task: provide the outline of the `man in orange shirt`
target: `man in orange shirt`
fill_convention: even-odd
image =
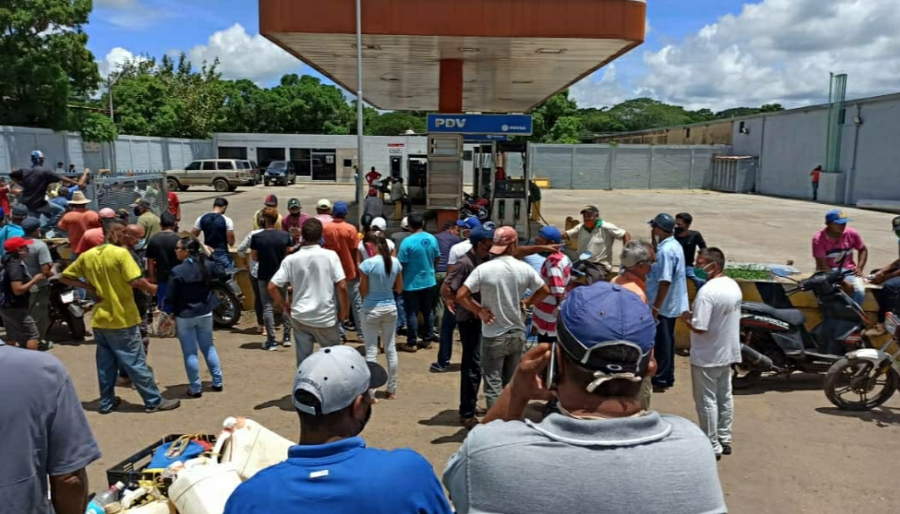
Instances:
[[[81,254],[97,246],[102,245],[105,241],[105,237],[101,223],[101,220],[105,219],[116,218],[116,212],[109,208],[104,208],[99,211],[98,215],[98,219],[94,225],[89,226],[88,230],[84,232],[82,237],[77,246],[72,249],[76,256]]]
[[[817,201],[817,194],[820,180],[820,176],[822,171],[822,166],[818,164],[810,173],[812,186],[813,196],[813,201]]]
[[[71,251],[75,252],[86,231],[91,228],[99,227],[99,215],[94,211],[87,209],[87,205],[91,202],[81,191],[75,191],[71,200],[67,203],[72,209],[63,216],[58,223],[58,228],[67,233]],[[77,258],[77,253],[73,258]]]
[[[361,304],[359,289],[359,279],[356,266],[359,241],[357,228],[345,220],[349,210],[346,202],[338,201],[333,204],[331,214],[333,221],[324,224],[323,229],[324,248],[335,251],[340,259],[347,283],[349,296],[359,341],[363,340],[361,330],[360,314]],[[341,327],[342,338],[346,340],[345,327]]]
[[[610,281],[614,284],[618,284],[625,289],[634,293],[646,303],[646,280],[655,261],[655,251],[649,242],[641,240],[631,240],[624,246],[620,256],[620,274]],[[649,409],[653,389],[651,380],[652,376],[648,375],[642,379],[641,388],[639,398],[644,409]]]

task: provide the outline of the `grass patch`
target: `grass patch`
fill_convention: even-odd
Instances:
[[[761,281],[771,280],[772,275],[770,271],[755,267],[744,266],[740,267],[725,268],[725,275],[736,280]]]

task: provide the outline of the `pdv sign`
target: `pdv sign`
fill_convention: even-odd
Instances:
[[[464,114],[429,114],[427,118],[427,129],[429,133],[477,134],[486,135],[491,134],[516,135],[531,135],[533,130],[533,124],[531,115],[486,115]]]

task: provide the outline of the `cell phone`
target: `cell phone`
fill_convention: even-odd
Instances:
[[[547,391],[553,389],[555,386],[556,375],[558,374],[556,359],[557,351],[557,343],[553,342],[551,345],[551,360],[545,371],[543,379],[544,387]]]

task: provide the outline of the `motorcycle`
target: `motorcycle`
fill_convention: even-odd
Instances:
[[[463,192],[463,197],[464,201],[463,205],[460,209],[460,219],[464,219],[471,216],[476,216],[482,223],[489,219],[490,213],[488,208],[489,204],[488,200],[484,198],[474,196],[467,193]]]
[[[233,268],[225,271],[228,277],[225,281],[218,281],[212,285],[212,292],[218,297],[219,303],[213,312],[213,317],[214,325],[218,328],[231,328],[238,324],[241,318],[244,296],[236,280],[236,275],[244,269]]]
[[[850,352],[831,366],[826,375],[824,386],[825,395],[832,404],[843,410],[858,411],[871,410],[885,403],[900,387],[900,348],[893,354],[887,353],[890,346],[900,341],[900,319],[894,311],[886,313],[885,328],[892,336],[880,349],[868,348],[860,349]]]
[[[84,340],[86,332],[85,314],[93,308],[93,302],[89,300],[83,300],[76,297],[76,289],[62,283],[59,279],[59,264],[54,266],[54,276],[48,279],[50,285],[49,308],[50,330],[54,325],[65,323],[68,327],[72,339],[77,341]]]
[[[782,270],[773,270],[773,275],[791,280],[797,284],[796,288],[786,292],[789,296],[801,291],[812,292],[815,296],[824,320],[811,330],[805,328],[806,316],[800,309],[779,309],[763,303],[742,302],[741,312],[742,363],[734,366],[733,385],[736,389],[743,389],[754,385],[763,373],[770,372],[787,376],[796,371],[811,373],[825,373],[848,352],[872,347],[864,331],[872,325],[869,318],[859,305],[843,291],[841,284],[853,271],[839,268],[834,271],[816,273],[812,277],[798,282],[792,279]]]

